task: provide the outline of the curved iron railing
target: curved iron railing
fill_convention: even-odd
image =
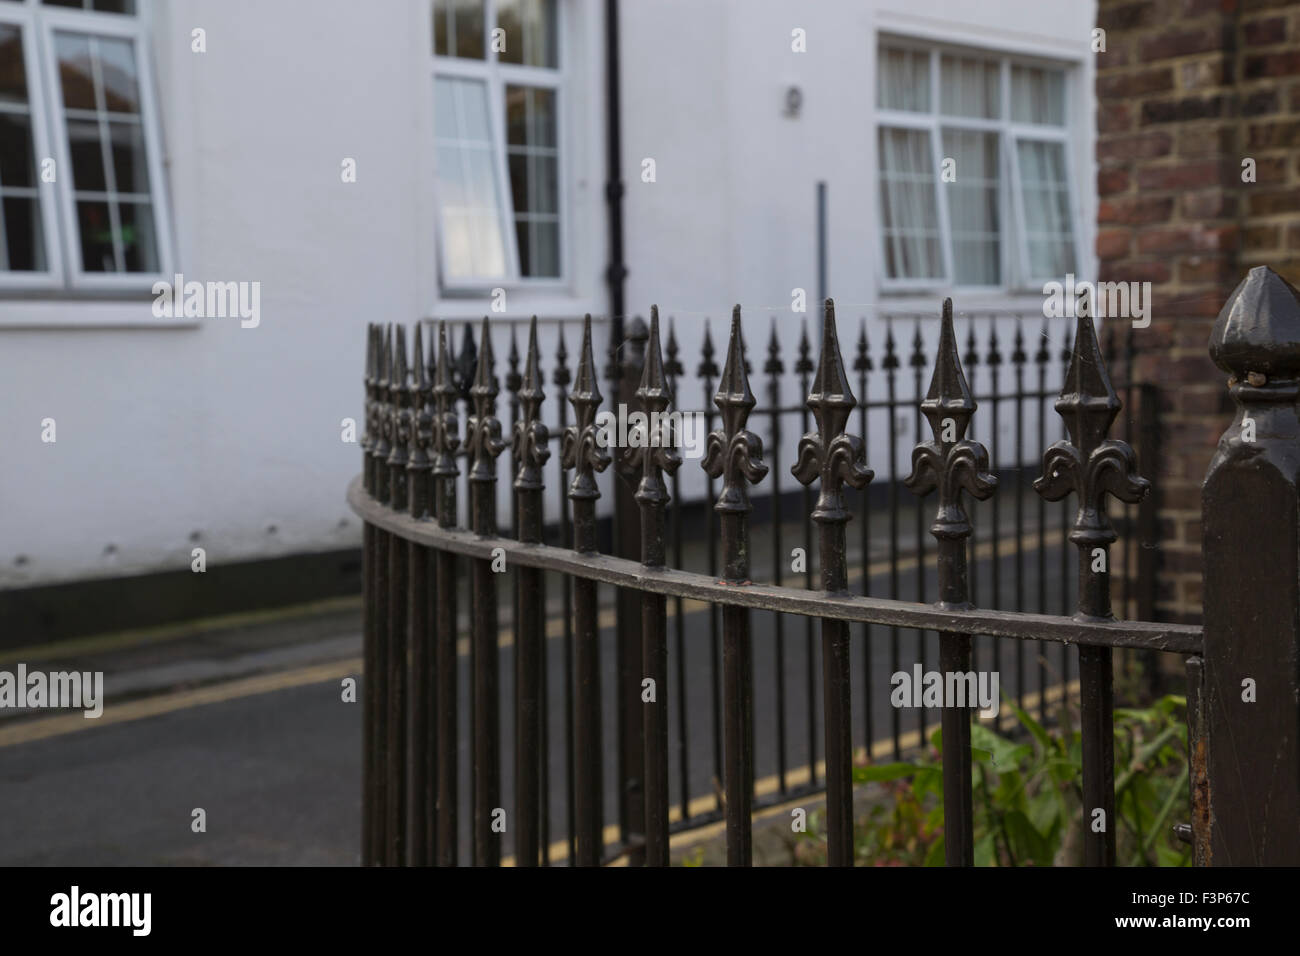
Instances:
[[[371,327],[367,345],[365,472],[349,489],[349,503],[365,523],[366,607],[364,863],[457,863],[458,809],[457,559],[470,562],[471,853],[477,866],[500,863],[501,804],[497,600],[497,569],[516,569],[514,837],[516,863],[536,864],[547,833],[540,722],[545,719],[543,571],[557,572],[573,580],[572,825],[576,864],[603,862],[598,583],[636,591],[641,605],[643,675],[658,689],[644,710],[644,824],[635,848],[648,866],[668,863],[667,598],[699,600],[721,608],[726,826],[729,863],[751,863],[752,704],[749,610],[778,611],[821,619],[829,863],[850,866],[853,862],[849,622],[940,632],[940,670],[970,672],[972,634],[1079,646],[1084,807],[1114,822],[1112,648],[1138,648],[1190,655],[1193,750],[1204,743],[1200,683],[1205,642],[1201,627],[1115,620],[1111,612],[1108,551],[1117,538],[1106,516],[1106,497],[1136,503],[1148,490],[1129,444],[1106,436],[1121,406],[1107,374],[1091,319],[1081,309],[1058,409],[1070,436],[1050,446],[1035,488],[1046,500],[1078,499],[1069,539],[1079,551],[1077,613],[1072,617],[982,609],[972,606],[967,551],[972,528],[962,497],[989,498],[996,485],[983,444],[965,437],[977,407],[963,372],[948,299],[943,306],[939,351],[922,409],[934,436],[916,445],[906,486],[916,495],[938,494],[930,532],[937,541],[938,603],[914,603],[848,593],[843,488],[871,482],[862,439],[847,428],[856,401],[841,354],[832,301],[825,301],[820,359],[807,392],[811,426],[799,443],[792,474],[817,494],[811,516],[819,527],[821,589],[754,583],[749,579],[749,488],[767,475],[761,439],[746,427],[756,400],[750,388],[737,306],[715,400],[719,426],[709,433],[703,469],[722,486],[715,503],[725,570],[719,577],[667,568],[664,527],[670,476],[682,463],[652,421],[615,460],[600,438],[597,416],[601,404],[588,315],[560,447],[573,511],[568,548],[541,543],[543,474],[552,437],[539,417],[545,399],[533,319],[522,377],[511,383],[520,411],[508,441],[496,416],[497,384],[485,318],[462,450],[446,327],[428,356],[417,326],[414,363],[408,367],[404,329]],[[973,863],[970,732],[971,706],[942,707],[946,856],[950,866]],[[636,487],[642,546],[640,562],[598,553],[596,529],[597,473],[611,465]],[[661,350],[657,309],[652,311],[638,400],[645,413],[669,414],[672,398]],[[509,446],[512,454],[517,536],[497,535],[496,458]],[[1113,864],[1116,827],[1079,821],[1088,864]],[[456,528],[457,457],[463,450],[468,462],[470,529]],[[1208,856],[1209,818],[1200,804],[1192,815],[1198,862]],[[1193,795],[1206,770],[1193,767]]]

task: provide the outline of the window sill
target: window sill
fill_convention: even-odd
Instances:
[[[33,300],[0,298],[0,329],[38,329],[181,328],[187,329],[197,327],[201,320],[197,318],[174,318],[158,317],[153,314],[153,296],[118,300],[71,298]]]

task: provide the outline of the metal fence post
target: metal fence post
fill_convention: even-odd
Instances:
[[[1300,865],[1300,560],[1300,420],[1295,403],[1300,392],[1300,293],[1271,269],[1254,267],[1224,305],[1211,333],[1210,356],[1230,376],[1229,389],[1239,411],[1221,439],[1203,485],[1205,747],[1209,788],[1209,863],[1216,865]]]

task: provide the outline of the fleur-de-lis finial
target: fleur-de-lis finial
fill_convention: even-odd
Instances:
[[[977,406],[962,369],[953,323],[951,299],[944,299],[941,332],[935,369],[926,397],[921,404],[921,410],[930,424],[934,438],[915,445],[912,458],[912,471],[903,484],[920,497],[939,489],[939,505],[931,531],[937,539],[959,539],[969,536],[971,528],[961,500],[963,490],[982,501],[993,493],[997,480],[988,470],[988,453],[982,444],[964,437]]]
[[[1109,493],[1127,503],[1138,503],[1151,487],[1148,481],[1138,475],[1134,450],[1125,442],[1105,438],[1122,405],[1106,373],[1092,320],[1088,315],[1079,315],[1073,348],[1062,391],[1054,407],[1064,420],[1070,439],[1055,442],[1043,455],[1044,474],[1033,483],[1036,491],[1050,502],[1063,499],[1073,490],[1079,497],[1078,509],[1070,540],[1081,548],[1111,544],[1117,537],[1105,513],[1105,495]]]
[[[393,432],[393,424],[389,399],[389,381],[392,358],[392,328],[389,324],[379,334],[376,374],[374,380],[376,400],[376,433],[373,452],[378,465],[385,466],[390,452]],[[386,477],[379,482],[380,487],[386,487]],[[377,473],[382,474],[385,468],[379,467]]]
[[[550,457],[548,428],[540,419],[540,409],[544,399],[543,384],[537,341],[537,317],[533,315],[530,325],[525,367],[522,383],[517,393],[521,408],[520,419],[514,424],[513,453],[519,464],[513,487],[523,490],[537,490],[543,487],[542,469]]]
[[[496,416],[496,399],[499,392],[498,383],[493,371],[493,355],[488,326],[488,317],[484,317],[481,330],[477,367],[470,394],[474,410],[467,423],[467,447],[472,463],[468,477],[471,482],[496,482],[495,458],[506,448],[500,420]]]
[[[833,300],[827,299],[824,306],[824,326],[820,359],[807,403],[819,428],[802,436],[798,446],[798,459],[791,471],[798,481],[807,486],[820,475],[819,497],[811,518],[820,523],[844,523],[850,516],[843,508],[842,488],[845,482],[860,491],[875,475],[863,462],[864,448],[860,438],[845,431],[848,419],[856,404],[845,369],[837,336]]]
[[[652,305],[650,326],[645,359],[639,386],[635,393],[646,419],[644,427],[638,426],[631,446],[624,451],[623,460],[628,469],[641,474],[635,494],[636,501],[648,504],[664,504],[670,499],[663,480],[663,472],[674,473],[681,464],[681,458],[671,445],[675,436],[664,427],[663,416],[673,399],[666,382],[661,351],[657,306]]]
[[[408,462],[408,449],[411,438],[411,393],[409,387],[409,370],[406,353],[406,339],[405,326],[398,325],[395,330],[391,369],[388,383],[391,407],[392,433],[388,464],[395,469],[404,469]],[[395,507],[406,507],[405,495],[406,487],[404,475],[395,472],[393,476],[393,494]]]
[[[430,470],[432,441],[432,416],[430,406],[431,393],[427,374],[422,329],[423,323],[416,323],[414,345],[413,379],[409,387],[411,407],[411,425],[407,468],[412,480],[411,511],[415,517],[427,517],[429,504],[427,476]]]
[[[593,473],[605,470],[612,458],[597,439],[598,427],[595,420],[602,397],[598,386],[591,340],[591,315],[584,317],[583,339],[575,383],[568,398],[575,411],[575,423],[566,429],[562,443],[562,460],[564,468],[575,471],[568,493],[571,500],[595,500],[601,496]]]
[[[762,459],[762,443],[760,438],[746,428],[748,418],[756,403],[742,359],[741,310],[737,304],[733,311],[729,343],[721,379],[713,402],[721,414],[721,427],[708,434],[706,456],[701,465],[710,478],[722,477],[722,486],[715,510],[721,513],[746,514],[752,510],[747,487],[761,480],[769,471]]]
[[[439,478],[455,478],[458,474],[455,455],[460,446],[458,417],[456,410],[456,402],[459,392],[452,378],[450,350],[446,322],[440,320],[438,328],[437,354],[433,388],[434,411],[431,425],[434,456],[433,475]]]

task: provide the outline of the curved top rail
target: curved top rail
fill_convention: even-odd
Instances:
[[[359,476],[348,486],[348,505],[363,521],[410,542],[479,559],[490,559],[499,547],[510,564],[544,569],[626,588],[720,604],[848,621],[935,631],[1052,641],[1057,643],[1144,649],[1191,654],[1202,651],[1202,629],[1194,625],[1086,619],[983,609],[958,609],[850,594],[838,594],[765,584],[731,585],[708,575],[671,569],[652,569],[630,560],[547,545],[523,543],[504,537],[483,537],[469,531],[439,528],[435,523],[393,511],[369,496]]]

